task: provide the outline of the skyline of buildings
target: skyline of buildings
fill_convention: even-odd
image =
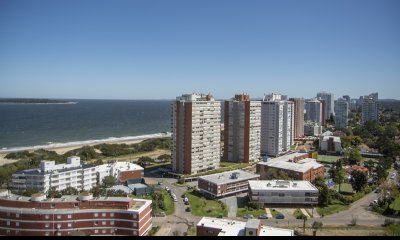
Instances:
[[[294,103],[293,116],[294,120],[294,124],[293,129],[294,129],[293,138],[299,138],[304,136],[304,120],[305,122],[304,116],[305,104],[305,100],[302,98],[290,98],[289,100],[293,102]]]
[[[323,104],[316,98],[308,100],[305,103],[305,120],[307,121],[311,121],[317,123],[322,124],[322,116],[323,118],[322,106]]]
[[[378,121],[378,93],[376,92],[377,93],[372,93],[368,95],[363,96],[362,99],[362,124],[364,124],[368,121]]]
[[[324,118],[325,116],[325,121],[330,119],[331,116],[335,114],[334,111],[334,95],[331,93],[329,93],[324,91],[322,92],[318,92],[317,94],[317,98],[325,100],[325,103],[322,102],[323,106],[323,109],[325,106],[325,113]]]

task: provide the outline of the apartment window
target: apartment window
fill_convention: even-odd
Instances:
[[[58,231],[57,236],[61,236],[62,234],[63,233],[59,232]]]
[[[10,234],[10,230],[8,230],[7,229],[6,234]]]
[[[47,223],[45,224],[45,228],[48,228],[50,225],[51,224]]]
[[[114,213],[110,213],[110,217],[114,217]]]
[[[52,203],[51,206],[51,208],[55,208],[55,203]]]
[[[10,226],[10,221],[7,221],[7,226]]]
[[[10,217],[11,213],[10,215],[10,212],[7,212],[7,217]]]
[[[106,225],[106,221],[102,221],[102,225]]]
[[[68,223],[68,227],[72,227],[72,223]]]
[[[68,216],[68,219],[71,219],[72,217],[72,215],[70,213]]]
[[[106,230],[102,230],[102,233],[105,234],[106,232]]]
[[[97,228],[95,231],[94,229],[94,233],[98,233],[98,232]]]
[[[94,224],[97,225],[98,225],[98,221],[95,221]]]
[[[137,235],[137,231],[135,229],[133,232],[133,235]]]
[[[16,230],[15,233],[15,235],[19,235],[19,230]]]
[[[45,215],[45,219],[49,219],[51,217],[49,215]]]
[[[133,227],[137,227],[137,223],[135,221],[133,224]]]
[[[80,205],[77,203],[75,203],[74,206],[77,207]]]
[[[57,215],[57,219],[61,219],[61,215]]]
[[[20,217],[20,214],[17,213],[15,214],[17,219],[18,218]]]
[[[61,224],[57,224],[57,228],[60,229],[61,228]]]
[[[110,225],[114,225],[114,221],[110,221]]]
[[[102,213],[102,217],[106,217],[106,213]]]
[[[19,222],[17,222],[15,223],[16,227],[19,227],[20,223],[19,225]]]
[[[45,236],[50,236],[50,232],[47,232],[46,231]]]
[[[98,213],[94,213],[94,217],[98,217]]]

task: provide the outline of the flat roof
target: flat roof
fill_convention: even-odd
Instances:
[[[333,138],[333,141],[336,142],[341,142],[341,141],[340,137],[334,136],[323,136],[323,140],[321,141],[327,141],[331,138]]]
[[[264,165],[276,168],[278,168],[295,171],[298,172],[306,172],[310,169],[316,169],[322,167],[323,167],[323,165],[319,163],[314,159],[310,158],[306,158],[301,160],[299,160],[296,162],[292,162],[290,161],[296,157],[299,157],[304,155],[308,153],[294,153],[296,154],[292,154],[276,158],[270,159],[266,162],[257,163],[263,165]]]
[[[230,171],[219,173],[213,174],[199,177],[199,179],[202,179],[206,181],[214,183],[218,185],[220,184],[224,184],[234,182],[243,181],[259,177],[261,176],[258,174],[251,173],[241,170],[232,170],[234,171]],[[236,176],[236,178],[232,178],[232,176]]]
[[[199,227],[203,226],[204,227],[218,229],[222,229],[218,236],[245,236],[245,229],[248,224],[252,225],[259,219],[250,219],[246,222],[239,221],[226,219],[212,218],[208,217],[204,217],[198,222],[197,226]],[[290,229],[275,228],[267,226],[261,226],[259,236],[294,236],[294,231]],[[258,223],[255,228],[259,227]]]
[[[308,181],[302,181],[276,180],[250,180],[249,183],[249,188],[252,190],[272,190],[297,191],[301,190],[312,191],[318,191],[318,189]]]

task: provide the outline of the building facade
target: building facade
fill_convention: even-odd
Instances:
[[[0,235],[11,236],[64,236],[80,234],[89,235],[120,235],[141,236],[146,235],[152,227],[151,208],[152,200],[135,199],[120,197],[106,197],[94,198],[90,195],[83,194],[78,196],[64,196],[58,199],[46,199],[44,194],[35,194],[31,197],[26,197],[10,194],[6,191],[0,192]]]
[[[325,100],[325,110],[326,108],[325,115],[325,120],[330,119],[330,117],[335,115],[334,110],[334,95],[331,93],[324,92],[320,92],[318,93],[317,94],[317,98]]]
[[[262,120],[261,129],[261,153],[272,156],[276,156],[290,150],[290,147],[293,143],[293,102],[285,100],[280,100],[282,99],[279,94],[272,94],[265,96],[262,103],[261,114],[261,122]]]
[[[346,99],[340,98],[335,101],[335,127],[338,128],[347,128],[348,126],[348,119],[349,105]]]
[[[305,119],[307,121],[315,122],[321,124],[322,124],[322,115],[323,117],[322,108],[322,104],[320,101],[315,98],[316,99],[312,99],[305,102],[305,112],[306,110]]]
[[[271,171],[281,171],[287,174],[291,178],[295,180],[303,180],[312,182],[317,178],[321,176],[322,178],[325,174],[325,170],[324,165],[320,164],[315,159],[309,158],[309,153],[294,153],[282,156],[275,158],[270,159],[266,162],[257,163],[256,168],[256,173],[260,175],[260,179],[264,180],[270,178],[271,174]]]
[[[322,133],[322,128],[321,124],[314,122],[310,121],[306,121],[305,125],[304,126],[304,132],[306,136],[320,136]]]
[[[219,167],[221,155],[221,145],[220,141],[221,137],[221,103],[215,100],[211,95],[199,94],[186,94],[176,98],[176,101],[172,103],[172,162],[174,172],[188,174],[194,174],[215,169]]]
[[[12,175],[12,189],[19,191],[23,191],[29,189],[45,193],[51,188],[55,188],[55,190],[60,191],[69,187],[75,188],[79,190],[83,190],[88,191],[98,184],[100,184],[105,176],[112,176],[121,182],[131,179],[143,178],[143,169],[141,166],[127,162],[118,162],[111,164],[106,164],[95,166],[85,164],[81,164],[80,158],[75,156],[67,158],[67,164],[55,164],[55,161],[50,161],[42,160],[40,163],[40,168],[18,171]]]
[[[372,94],[364,96],[362,99],[362,123],[364,124],[368,121],[378,121],[378,93],[372,93]]]
[[[233,162],[242,162],[246,163],[258,161],[260,157],[260,147],[261,125],[261,101],[250,101],[249,95],[235,95],[235,98],[229,101],[225,101],[224,114],[224,159]]]
[[[291,99],[288,99],[294,103],[293,110],[293,116],[294,122],[293,120],[294,127],[293,125],[294,131],[294,138],[300,138],[304,136],[304,116],[305,102],[303,98],[289,98]]]
[[[214,198],[222,197],[242,192],[246,192],[248,189],[248,180],[252,180],[259,179],[260,175],[251,173],[241,170],[235,170],[231,171],[209,175],[198,177],[198,187],[202,193],[206,194]]]
[[[295,181],[273,180],[261,180],[257,181],[249,181],[249,198],[253,201],[258,202],[264,205],[265,204],[311,204],[315,205],[318,204],[318,198],[319,192],[317,188],[308,181]]]

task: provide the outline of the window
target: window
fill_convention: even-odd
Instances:
[[[114,225],[114,221],[110,221],[110,225]]]
[[[95,221],[94,224],[97,225],[98,225],[98,221]]]
[[[137,227],[137,223],[135,221],[133,224],[133,227]]]
[[[135,229],[133,232],[133,235],[137,235],[137,231]]]
[[[106,213],[102,213],[102,217],[106,217]]]
[[[72,223],[68,223],[68,227],[72,227]]]
[[[68,219],[71,219],[72,217],[72,215],[70,213],[68,216]]]
[[[55,203],[52,203],[51,206],[51,208],[55,208]]]
[[[58,231],[57,236],[61,236],[62,234],[63,233],[59,232]]]
[[[10,234],[10,230],[7,230],[6,233],[9,234]]]
[[[17,222],[15,223],[16,227],[19,227],[20,223],[19,225],[19,222]]]
[[[105,234],[106,232],[105,228],[104,230],[103,228],[102,233]]]
[[[94,217],[98,217],[98,213],[94,213]]]
[[[61,215],[57,215],[57,219],[61,219]]]
[[[16,218],[19,218],[20,214],[16,213],[15,216],[16,214]]]
[[[7,212],[7,217],[10,217],[10,212]]]
[[[114,217],[114,213],[110,213],[110,217]]]
[[[7,226],[10,226],[10,221],[7,221]]]
[[[253,231],[249,231],[249,235],[253,235]]]
[[[45,236],[50,236],[50,232],[47,232],[46,231]]]
[[[94,233],[98,233],[98,232],[97,228],[95,231],[94,229]]]
[[[48,223],[46,223],[45,226],[47,228],[49,228],[50,224]]]
[[[106,225],[106,221],[102,221],[102,225]]]
[[[45,215],[45,219],[49,219],[51,217],[49,215]]]
[[[60,229],[61,228],[61,224],[57,224],[57,228]]]

